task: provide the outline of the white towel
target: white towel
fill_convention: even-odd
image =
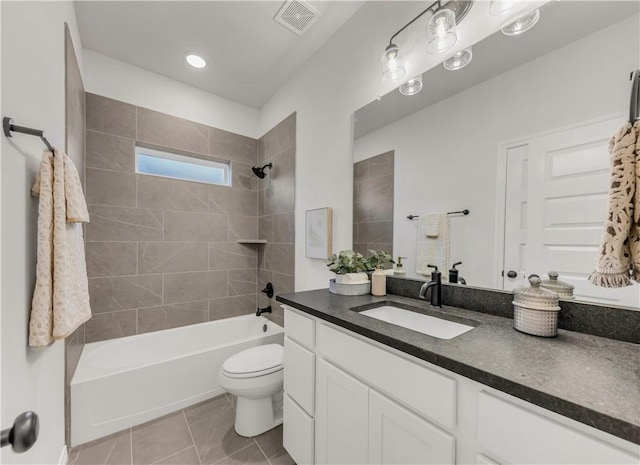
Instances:
[[[440,233],[440,225],[442,218],[442,213],[430,214],[426,215],[426,220],[425,233],[427,237],[438,237]]]
[[[63,153],[56,150],[55,156],[50,152],[45,152],[31,194],[39,198],[36,279],[29,328],[29,346],[47,346],[56,339],[62,339],[69,336],[83,323],[91,318],[82,226],[82,222],[89,222],[89,216],[78,173],[70,158]]]
[[[420,215],[420,219],[418,225],[416,255],[416,273],[423,275],[430,275],[432,271],[427,265],[435,265],[444,275],[449,268],[450,260],[450,247],[449,218],[446,212],[433,215]],[[427,235],[427,230],[432,216],[437,216],[438,220],[438,229],[439,233],[437,237],[431,237]]]

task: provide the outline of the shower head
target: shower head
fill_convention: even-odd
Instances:
[[[264,170],[267,168],[271,169],[272,167],[272,163],[269,163],[261,167],[252,167],[252,170],[255,175],[261,179],[264,179],[267,173]]]

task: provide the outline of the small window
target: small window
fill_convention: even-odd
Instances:
[[[140,146],[136,146],[136,172],[139,173],[163,177],[210,184],[230,186],[230,167],[228,163],[212,161],[190,156],[161,151]]]

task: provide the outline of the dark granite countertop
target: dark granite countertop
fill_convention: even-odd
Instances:
[[[360,306],[387,301],[418,307],[427,314],[437,315],[427,302],[394,295],[382,297],[333,295],[326,289],[278,295],[278,301],[309,314],[496,389],[637,444],[640,444],[640,345],[560,329],[557,338],[541,338],[514,331],[512,319],[446,306],[440,310],[447,315],[475,320],[479,324],[475,329],[453,339],[442,340],[362,315],[350,309]]]

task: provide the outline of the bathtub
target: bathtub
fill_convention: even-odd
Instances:
[[[253,315],[245,315],[216,321],[105,341],[86,344],[71,382],[71,446],[78,445],[153,419],[223,393],[217,378],[223,362],[230,356],[247,348],[270,343],[283,343],[283,328],[264,318]]]

